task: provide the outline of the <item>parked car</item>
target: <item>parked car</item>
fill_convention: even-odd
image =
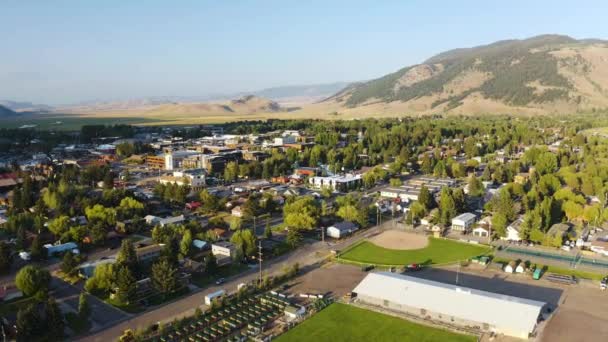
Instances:
[[[421,265],[413,263],[413,264],[406,265],[405,270],[406,272],[419,271],[422,269]]]
[[[608,276],[607,276],[603,278],[600,283],[600,289],[602,290],[606,290],[608,287]]]
[[[225,281],[225,279],[224,278],[220,278],[216,281],[216,285],[220,285],[224,283]]]

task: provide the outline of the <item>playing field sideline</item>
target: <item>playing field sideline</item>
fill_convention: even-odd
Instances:
[[[280,342],[303,341],[330,341],[334,342],[345,341],[399,341],[438,342],[448,341],[453,342],[476,341],[476,337],[454,333],[446,330],[438,329],[417,324],[394,317],[344,304],[335,303],[305,321],[295,328],[280,336],[275,340]]]
[[[367,241],[361,243],[346,251],[340,255],[340,259],[347,261],[380,265],[390,265],[401,266],[412,263],[427,264],[443,264],[471,258],[489,252],[489,247],[485,246],[469,244],[430,237],[428,246],[424,248],[411,250],[400,250],[384,248]]]

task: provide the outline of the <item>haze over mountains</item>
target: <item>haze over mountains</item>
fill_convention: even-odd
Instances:
[[[279,114],[289,113],[293,116],[327,118],[335,116],[354,117],[442,113],[469,114],[531,114],[568,113],[608,108],[608,41],[593,39],[577,40],[563,35],[544,35],[522,40],[505,40],[482,46],[450,50],[434,56],[419,64],[406,67],[373,80],[349,84],[344,82],[324,84],[267,88],[259,91],[219,95],[183,96],[166,96],[120,101],[92,101],[54,108],[42,105],[9,101],[0,102],[2,106],[15,111],[54,111],[64,113],[95,115],[110,113],[117,116],[196,117],[211,115],[228,119],[237,115],[276,114],[268,117],[286,117]]]

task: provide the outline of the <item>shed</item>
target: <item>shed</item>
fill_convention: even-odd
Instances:
[[[335,238],[340,238],[345,236],[351,234],[358,229],[357,225],[352,222],[348,221],[344,221],[335,224],[327,228],[326,232],[328,237],[329,236]]]

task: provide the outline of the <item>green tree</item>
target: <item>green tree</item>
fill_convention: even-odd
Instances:
[[[284,216],[284,221],[287,226],[299,229],[313,229],[317,224],[320,213],[320,209],[314,199],[310,196],[306,196],[298,199],[291,203],[287,203],[283,208]]]
[[[107,293],[111,289],[114,282],[115,274],[115,265],[110,263],[101,264],[96,267],[93,276],[86,281],[85,286],[85,290],[91,293]]]
[[[173,267],[169,262],[163,260],[154,263],[152,267],[152,271],[151,276],[152,282],[156,290],[164,296],[175,291],[178,285],[178,272],[177,268]]]
[[[79,297],[78,314],[80,318],[80,319],[85,320],[85,321],[89,319],[91,312],[91,308],[88,302],[88,299],[86,293],[82,292],[81,293]]]
[[[18,272],[15,279],[15,283],[18,289],[22,291],[27,296],[35,296],[38,298],[46,298],[48,294],[48,291],[51,278],[50,274],[47,270],[35,265],[27,265]]]
[[[449,188],[445,187],[441,190],[439,207],[440,211],[440,223],[446,226],[450,224],[452,218],[456,216],[457,212],[456,204]]]
[[[116,296],[119,302],[125,304],[129,304],[134,300],[136,292],[136,280],[131,271],[128,267],[123,266],[119,266],[118,270],[116,273],[116,277],[115,281],[116,285]]]
[[[9,244],[5,243],[4,241],[0,241],[0,274],[4,274],[8,273],[12,264],[13,256],[12,251]]]
[[[117,254],[116,260],[117,264],[128,267],[132,272],[135,272],[138,262],[136,251],[132,239],[122,239],[121,246]]]
[[[190,253],[193,240],[191,231],[188,229],[186,229],[183,234],[182,239],[180,243],[180,252],[184,257],[189,255]]]
[[[43,246],[40,237],[36,235],[32,241],[30,248],[30,253],[33,260],[37,261],[45,259],[47,255],[47,251]]]
[[[264,238],[267,239],[271,239],[272,237],[272,231],[270,223],[270,219],[269,218],[266,222],[266,226],[264,232]]]
[[[46,302],[44,307],[45,315],[45,326],[46,324],[45,336],[48,341],[62,341],[64,337],[64,322],[62,313],[59,307],[54,298],[49,298]]]
[[[433,207],[434,201],[430,192],[426,186],[422,185],[420,189],[420,192],[418,197],[418,201],[422,206],[424,209],[425,213],[427,212]]]
[[[64,254],[61,265],[60,266],[62,272],[67,275],[70,276],[74,275],[74,274],[77,270],[78,262],[75,258],[72,252],[69,251]]]
[[[302,240],[302,236],[298,228],[290,228],[288,231],[286,239],[287,244],[293,248],[297,247],[301,242]]]
[[[484,190],[483,183],[474,175],[476,174],[473,174],[469,177],[468,182],[468,194],[471,196],[476,197],[481,196],[484,194]]]
[[[56,237],[60,237],[62,235],[68,230],[69,226],[69,217],[64,215],[63,215],[54,219],[49,222],[48,227],[49,231]]]
[[[43,323],[44,321],[38,312],[37,307],[33,304],[29,304],[24,307],[20,308],[17,314],[16,324],[17,332],[17,341],[21,341],[25,342],[29,341],[33,341],[37,339],[41,336],[45,334],[45,328]]]
[[[238,164],[235,162],[228,162],[226,166],[224,172],[224,179],[228,182],[232,182],[236,181],[238,174]]]
[[[218,266],[216,257],[212,254],[210,254],[204,259],[205,261],[205,271],[209,274],[214,275],[217,271]]]

